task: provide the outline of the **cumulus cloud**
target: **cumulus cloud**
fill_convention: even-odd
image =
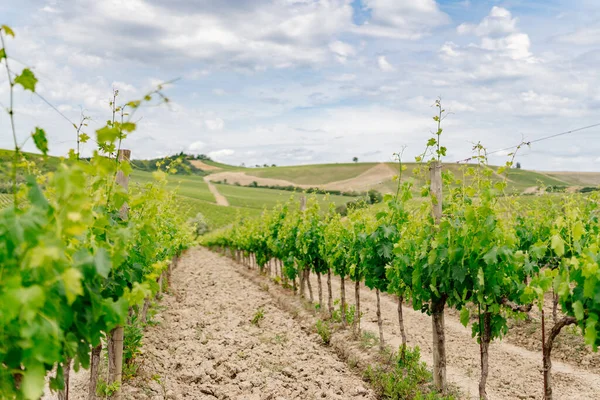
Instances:
[[[435,0],[413,0],[409,1],[401,0],[363,0],[363,4],[370,13],[371,17],[366,23],[358,27],[356,31],[362,34],[369,36],[402,39],[417,39],[429,34],[432,29],[447,24],[450,20],[447,14],[443,13]]]
[[[333,54],[334,53],[339,62],[345,63],[348,57],[356,55],[356,51],[353,46],[347,43],[338,40],[333,42],[329,44],[329,48]]]
[[[208,156],[213,159],[217,160],[222,159],[227,159],[228,156],[231,156],[235,154],[235,151],[231,149],[219,149],[221,150],[217,150],[209,152]]]
[[[204,142],[200,141],[196,141],[192,143],[191,143],[188,148],[191,152],[196,152],[200,151],[206,147],[206,145]]]
[[[517,31],[516,25],[517,23],[517,18],[513,18],[511,12],[505,8],[496,6],[494,6],[486,17],[478,24],[473,24],[463,23],[458,26],[457,31],[460,34],[474,34],[478,36],[498,36],[513,33]]]
[[[395,71],[395,69],[387,60],[385,56],[379,56],[377,59],[378,65],[380,70],[384,72],[391,72]]]
[[[28,13],[30,24],[0,1],[0,12],[17,31],[17,38],[8,42],[9,55],[33,67],[39,79],[38,91],[70,120],[77,121],[82,110],[92,117],[87,134],[91,134],[110,117],[109,101],[113,87],[120,90],[119,102],[138,98],[156,83],[178,77],[183,78],[164,89],[172,102],[160,108],[149,103],[135,114],[138,130],[125,141],[137,159],[189,151],[209,153],[231,164],[330,162],[346,161],[357,154],[362,160],[387,161],[390,152],[408,143],[407,157],[419,151],[431,128],[431,103],[441,94],[446,108],[454,113],[444,122],[450,161],[470,155],[471,142],[480,140],[492,150],[519,142],[524,134],[528,139],[597,122],[595,112],[600,104],[600,79],[597,74],[600,52],[596,47],[598,34],[592,25],[557,36],[553,18],[548,18],[547,29],[530,23],[532,18],[546,19],[506,7],[492,7],[479,16],[480,7],[464,7],[452,22],[435,1],[373,0],[259,0],[187,1],[133,0],[125,2],[68,1],[24,1],[19,13]],[[18,89],[16,103],[18,137],[24,140],[35,126],[43,126],[50,137],[51,154],[64,155],[74,143],[71,124],[35,96]],[[578,133],[590,146],[576,158],[569,144],[542,142],[523,155],[526,168],[599,169],[593,161],[600,150],[594,137]],[[562,27],[576,26],[586,12],[572,9],[561,18]],[[8,89],[0,76],[0,102],[5,102]],[[0,147],[11,147],[10,137],[0,136]],[[8,128],[6,119],[0,119],[0,129]],[[84,151],[90,153],[94,144],[89,142]],[[366,8],[355,12],[357,2]],[[30,140],[25,149],[33,150]]]

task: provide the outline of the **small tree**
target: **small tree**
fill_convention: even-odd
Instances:
[[[359,161],[358,157],[353,157],[352,161],[356,163]]]
[[[517,162],[516,165],[516,169],[521,169],[521,165],[520,162]]]

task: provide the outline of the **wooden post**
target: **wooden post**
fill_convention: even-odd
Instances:
[[[109,383],[118,382],[119,388],[112,397],[115,400],[119,400],[121,397],[122,367],[123,361],[123,344],[124,330],[123,326],[118,326],[112,330],[109,336],[108,347],[109,371]],[[116,179],[116,183],[124,188],[126,192],[128,189],[129,177],[125,175],[122,171],[117,171]],[[131,150],[119,150],[118,155],[118,162],[129,162],[131,153]],[[125,202],[120,210],[120,215],[123,220],[127,220],[129,207]]]
[[[444,312],[446,296],[442,295],[440,299],[432,299],[431,309],[433,334],[433,371],[434,385],[439,392],[445,393],[447,385],[446,380],[446,359],[445,346],[444,323]],[[432,200],[432,217],[434,218],[436,225],[439,224],[442,216],[442,176],[441,178],[442,164],[438,161],[433,161],[430,165],[430,193]]]

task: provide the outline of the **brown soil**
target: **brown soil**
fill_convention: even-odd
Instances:
[[[222,168],[214,166],[209,165],[205,163],[200,160],[189,160],[191,164],[195,167],[204,171],[217,171],[222,169]]]
[[[375,399],[374,394],[359,377],[312,333],[309,325],[297,318],[297,309],[289,308],[300,301],[298,297],[266,283],[270,280],[224,257],[203,249],[188,251],[172,275],[172,294],[165,295],[162,304],[166,310],[158,315],[159,325],[147,329],[138,377],[124,385],[124,399],[299,399],[330,398],[339,399],[359,398]],[[487,391],[490,399],[542,399],[541,353],[537,349],[538,335],[534,314],[532,323],[520,323],[509,333],[508,340],[493,342],[490,348],[490,372]],[[572,341],[571,333],[564,331],[554,353],[553,371],[555,399],[600,399],[600,371],[597,367],[600,355],[581,349],[582,357],[575,356],[581,343]],[[446,310],[447,377],[449,382],[463,392],[461,398],[476,399],[479,376],[479,346],[471,336],[471,328],[462,327],[454,310]],[[420,346],[423,360],[432,365],[431,318],[409,307],[404,307],[404,317],[409,346]],[[382,298],[382,315],[386,343],[396,349],[400,346],[396,298],[385,294]],[[361,285],[362,329],[377,333],[375,293]],[[72,385],[71,400],[85,399],[87,373],[75,374]],[[340,354],[357,347],[342,333],[334,334],[332,341],[333,346]],[[265,316],[257,326],[250,322],[261,307]],[[334,298],[339,298],[340,283],[337,277],[332,280]],[[346,299],[353,305],[353,285],[346,284]],[[316,295],[316,278],[311,278]],[[361,353],[354,353],[353,358],[361,358]]]
[[[543,382],[541,370],[542,354],[504,341],[494,341],[490,347],[490,366],[487,389],[489,399],[542,399]],[[475,339],[471,337],[471,327],[465,328],[459,322],[458,313],[453,310],[447,310],[445,325],[448,381],[455,383],[466,398],[477,399],[480,364],[479,346]],[[590,370],[579,365],[575,359],[568,363],[558,361],[559,356],[553,363],[553,386],[556,399],[600,399],[600,369]],[[404,319],[409,346],[420,346],[422,358],[428,365],[432,365],[432,324],[430,316],[404,306]],[[386,342],[396,348],[402,345],[397,320],[397,303],[394,297],[386,295],[382,297],[382,315]],[[362,326],[369,331],[378,332],[376,317],[376,299],[375,292],[361,286],[361,310],[363,314]],[[352,305],[355,293],[346,283],[346,297]],[[335,299],[339,297],[339,277],[332,281]],[[592,354],[597,358],[599,354]]]
[[[204,177],[204,180],[207,184],[209,189],[215,198],[216,204],[222,206],[229,206],[229,204],[227,198],[220,193],[216,187],[211,182],[208,178],[209,177]]]
[[[238,183],[241,185],[247,185],[256,182],[260,185],[294,186],[307,189],[313,187],[323,188],[329,190],[354,191],[364,191],[391,180],[396,173],[393,168],[384,163],[381,163],[353,178],[325,184],[314,185],[298,184],[286,180],[253,176],[249,175],[245,172],[225,172],[215,173],[205,177],[205,180],[216,181],[220,181],[227,180],[229,184]]]

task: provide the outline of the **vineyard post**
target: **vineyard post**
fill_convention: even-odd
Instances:
[[[436,389],[442,393],[446,392],[446,361],[445,346],[444,323],[444,311],[446,298],[442,293],[442,297],[438,299],[432,299],[431,309],[433,337],[433,376]],[[442,215],[442,178],[441,173],[442,169],[442,165],[440,161],[432,161],[430,165],[430,191],[432,199],[432,214],[436,225],[439,225]]]
[[[112,398],[115,400],[119,400],[121,396],[122,366],[123,358],[123,344],[124,330],[123,326],[117,326],[110,334],[108,346],[109,372],[109,383],[118,382],[118,389]],[[121,186],[127,191],[129,182],[129,177],[119,170],[116,176],[116,183]],[[118,153],[118,162],[128,162],[130,159],[131,151],[122,149]],[[125,220],[128,218],[128,206],[125,202],[120,210],[120,217]]]

